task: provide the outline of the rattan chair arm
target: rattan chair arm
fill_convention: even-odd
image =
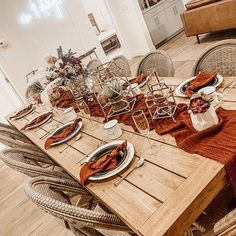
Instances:
[[[217,235],[225,235],[224,233],[228,232],[228,233],[233,230],[235,233],[236,223],[236,209],[232,211],[219,221],[215,224],[214,229],[214,233]]]
[[[42,194],[38,191],[35,191],[35,186],[43,183],[47,183],[51,186],[55,185],[58,186],[61,184],[64,188],[64,191],[70,191],[70,187],[75,187],[82,188],[77,182],[57,179],[51,179],[43,178],[45,179],[38,178],[34,178],[26,185],[25,190],[26,195],[31,198],[33,202],[42,208],[46,211],[75,225],[78,223],[84,222],[83,227],[94,227],[107,228],[119,230],[125,230],[129,231],[129,228],[123,224],[123,222],[116,216],[112,214],[96,212],[97,211],[82,208],[71,205],[46,196]]]

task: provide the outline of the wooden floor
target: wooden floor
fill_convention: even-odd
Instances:
[[[65,236],[73,235],[69,230],[65,229],[63,222],[42,211],[33,204],[25,195],[23,189],[25,185],[30,179],[22,174],[12,170],[6,166],[0,161],[0,230],[0,235],[5,236],[26,236],[30,235],[35,236],[47,236],[45,235],[54,236]],[[168,52],[174,62],[175,70],[175,76],[180,77],[187,78],[191,76],[191,72],[194,62],[202,51],[204,51],[207,47],[220,40],[231,38],[236,38],[236,31],[231,32],[202,36],[201,39],[202,43],[199,45],[196,41],[196,37],[186,38],[183,32],[162,46],[160,48]],[[132,71],[134,75],[139,62],[142,57],[137,57],[130,61]]]
[[[162,46],[157,49],[164,49],[169,55],[174,63],[175,71],[175,77],[187,78],[191,77],[192,70],[194,63],[201,53],[207,48],[217,42],[221,40],[230,39],[236,39],[236,30],[233,31],[223,32],[219,33],[211,34],[200,36],[201,43],[199,45],[197,42],[196,37],[191,37],[187,38],[184,32],[181,33]],[[130,61],[132,73],[134,75],[138,66],[138,64],[142,57],[137,57]]]

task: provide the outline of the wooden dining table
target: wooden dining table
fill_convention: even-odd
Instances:
[[[135,151],[135,159],[128,169],[110,179],[98,182],[91,182],[85,188],[115,214],[138,235],[147,236],[160,236],[164,235],[173,236],[177,236],[182,235],[204,210],[206,207],[224,187],[228,180],[227,174],[224,165],[211,159],[194,154],[190,154],[181,149],[177,146],[173,137],[167,134],[161,136],[154,132],[150,132],[150,137],[151,141],[158,149],[157,153],[152,155],[145,155],[145,151],[150,147],[146,138],[140,134],[134,132],[131,126],[120,124],[124,134],[118,140],[127,140],[134,145]],[[44,149],[45,139],[40,138],[51,130],[56,124],[64,122],[58,120],[58,117],[54,116],[52,122],[31,130],[21,131],[26,122],[40,112],[37,106],[35,112],[19,120],[9,119],[13,112],[7,116],[8,121],[20,131],[24,133],[33,143],[39,147],[76,180],[80,181],[80,172],[81,166],[77,162],[81,160],[84,156],[94,150],[101,141],[110,142],[103,127],[103,118],[93,117],[92,118],[95,129],[91,130],[91,124],[87,118],[83,117],[83,127],[81,131],[82,138],[78,140],[74,138],[60,145],[52,147],[47,150]],[[219,105],[226,109],[236,109],[236,88],[232,88]],[[135,167],[135,161],[142,156],[145,160],[144,165],[131,173],[131,174],[115,188],[114,183],[119,179],[128,171]],[[174,88],[184,80],[180,78],[169,78],[161,78],[161,81]],[[224,79],[219,91],[232,80],[236,81],[236,77],[229,77]],[[187,98],[175,97],[177,102],[190,102]]]

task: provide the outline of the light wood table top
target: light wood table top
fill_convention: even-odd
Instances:
[[[113,183],[119,179],[125,172],[122,173],[107,181],[87,184],[86,188],[113,212],[121,218],[133,231],[139,235],[152,236],[162,236],[160,235],[177,236],[182,235],[224,186],[227,180],[225,168],[222,164],[210,159],[197,155],[188,153],[177,147],[174,139],[169,135],[158,136],[153,130],[150,135],[151,140],[159,147],[158,153],[152,156],[146,156],[141,154],[148,148],[148,143],[144,136],[135,133],[131,127],[123,124],[120,124],[124,132],[120,139],[126,139],[134,145],[136,152],[136,158],[142,155],[146,160],[144,166],[131,173],[118,187],[114,187]],[[44,144],[45,140],[39,139],[54,125],[59,122],[55,116],[53,121],[38,128],[32,130],[24,131],[25,135],[44,151],[56,162],[61,166],[72,176],[79,181],[80,166],[77,162],[84,157],[84,155],[95,149],[102,139],[109,142],[103,129],[102,118],[93,118],[96,122],[96,129],[92,132],[90,128],[91,124],[86,118],[83,118],[82,138],[77,141],[73,139],[64,144],[44,150]],[[236,88],[233,88],[221,104],[222,107],[228,109],[236,109]],[[31,114],[20,120],[9,120],[10,123],[20,130],[26,122],[36,115]],[[177,78],[163,78],[161,80],[174,87],[179,84],[182,80]],[[236,80],[236,78],[224,78],[223,86],[232,80]],[[179,102],[188,102],[188,99],[182,98],[175,98]],[[67,145],[69,146],[64,152],[60,153]],[[133,163],[129,168],[135,167]]]

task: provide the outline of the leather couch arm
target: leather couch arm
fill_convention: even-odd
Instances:
[[[181,14],[181,16],[186,35],[189,36],[193,36],[205,33],[215,32],[228,29],[232,29],[236,28],[236,20],[235,16],[236,8],[236,0],[224,0],[197,8],[190,10],[188,10]]]

